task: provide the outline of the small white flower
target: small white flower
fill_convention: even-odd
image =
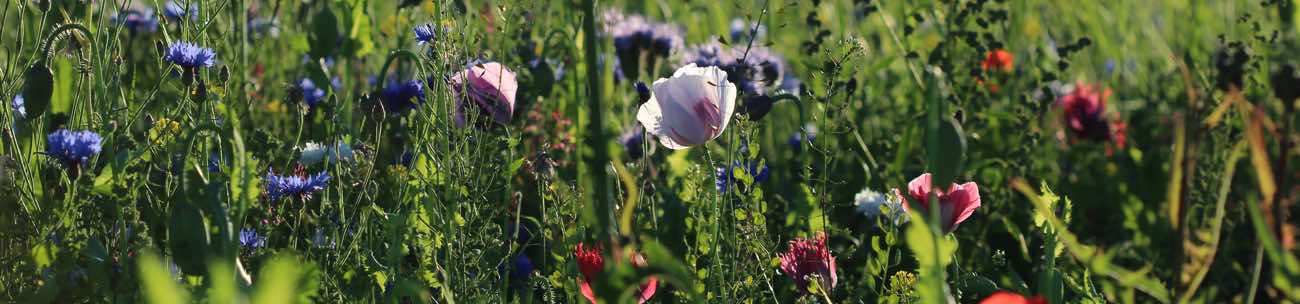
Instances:
[[[869,218],[873,218],[881,214],[881,205],[885,204],[887,200],[883,194],[869,189],[864,189],[854,196],[854,204],[857,212]]]
[[[896,225],[904,224],[909,220],[903,207],[901,200],[891,194],[885,194],[869,189],[864,189],[854,196],[854,205],[857,212],[870,219],[874,219],[883,214],[888,216],[891,221]]]
[[[719,136],[726,127],[735,109],[736,87],[727,80],[727,73],[716,67],[698,67],[693,63],[678,69],[671,78],[660,78],[653,83],[651,99],[640,107],[637,118],[648,132],[657,136],[662,145],[671,149],[682,149],[702,144]]]
[[[343,143],[339,143],[333,147],[329,147],[313,142],[309,142],[298,148],[301,153],[298,162],[304,165],[312,165],[320,162],[324,160],[332,163],[340,161],[351,161],[354,154],[349,144]]]

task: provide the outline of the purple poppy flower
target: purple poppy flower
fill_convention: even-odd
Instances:
[[[451,85],[454,92],[462,98],[456,98],[455,114],[455,122],[458,127],[464,127],[467,119],[465,112],[473,107],[477,109],[482,116],[491,118],[493,122],[503,125],[508,124],[512,118],[518,84],[515,74],[498,62],[488,62],[480,64],[475,64],[451,77]]]

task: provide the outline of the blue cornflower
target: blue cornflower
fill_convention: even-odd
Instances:
[[[183,41],[172,43],[164,57],[164,60],[181,66],[188,69],[194,69],[202,67],[210,67],[214,65],[216,54],[212,49],[202,47],[195,44]]]
[[[436,37],[436,30],[433,24],[423,24],[415,26],[413,30],[415,34],[415,39],[419,45],[423,45],[432,42]]]
[[[151,9],[126,9],[111,18],[111,22],[118,24],[129,30],[132,34],[145,33],[151,33],[156,31],[159,23],[157,18]]]
[[[325,91],[317,86],[308,78],[303,78],[298,83],[296,87],[298,90],[303,102],[307,105],[309,109],[314,109],[316,105],[324,99],[325,95]]]
[[[732,166],[728,167],[718,167],[716,170],[716,178],[715,185],[718,191],[725,193],[734,185],[739,184],[740,180],[736,176],[737,169],[751,178],[751,184],[757,184],[766,181],[770,175],[769,168],[765,164],[759,169],[759,161],[751,161],[746,164],[742,164],[739,160],[733,162]]]
[[[55,158],[68,167],[76,167],[87,161],[93,156],[101,152],[102,146],[102,138],[96,133],[89,131],[69,131],[65,129],[60,129],[47,135],[47,146],[46,155]]]
[[[245,228],[240,230],[239,239],[241,246],[251,249],[261,248],[265,246],[266,237],[260,235],[253,229],[249,228]]]
[[[534,270],[534,266],[530,259],[525,254],[519,253],[513,259],[512,268],[510,273],[512,278],[522,281],[527,280]]]
[[[192,21],[196,21],[198,18],[198,5],[191,4],[187,9],[176,1],[168,1],[164,6],[164,16],[169,19],[178,21],[183,20],[184,17],[189,17]]]
[[[268,170],[266,177],[266,191],[270,201],[277,201],[285,197],[297,197],[304,200],[310,199],[313,193],[324,189],[330,177],[327,173],[322,172],[314,176],[298,175],[291,175],[281,176],[275,175],[273,171]]]
[[[24,119],[26,115],[25,106],[25,101],[24,97],[20,94],[14,96],[11,103],[11,107],[15,114],[17,119]]]
[[[277,20],[265,18],[252,18],[246,23],[251,34],[249,39],[253,39],[261,37],[265,37],[278,38],[280,32],[279,27],[279,23]]]
[[[389,81],[388,85],[384,87],[380,97],[386,112],[397,112],[416,109],[417,107],[425,102],[425,97],[423,85],[419,80],[410,80],[402,83],[395,81]]]
[[[817,129],[813,124],[808,124],[801,130],[795,132],[788,138],[787,143],[791,148],[797,151],[802,150],[802,146],[804,142],[811,142],[817,137]]]

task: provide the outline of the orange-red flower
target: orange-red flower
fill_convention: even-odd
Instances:
[[[997,69],[1008,73],[1014,69],[1014,56],[1008,51],[1002,49],[998,49],[988,53],[985,58],[981,63],[981,68],[984,70]]]
[[[998,291],[981,301],[980,304],[1046,304],[1047,302],[1045,299],[1039,296],[1028,297],[1013,292],[1005,291]]]

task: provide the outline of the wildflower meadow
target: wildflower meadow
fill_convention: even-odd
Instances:
[[[0,0],[0,172],[0,303],[1300,303],[1300,216],[1300,120],[1300,10],[1292,0],[914,0]]]

